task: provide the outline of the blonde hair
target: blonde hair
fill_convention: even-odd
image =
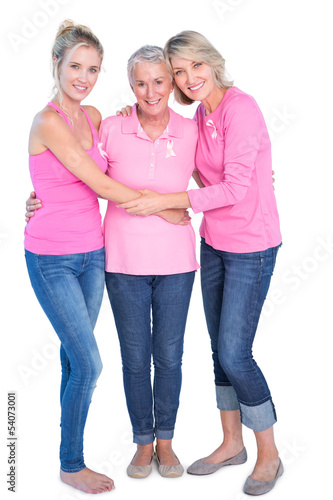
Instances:
[[[193,60],[191,61],[203,62],[211,67],[215,83],[219,88],[226,89],[233,86],[233,81],[229,80],[225,68],[225,60],[222,56],[206,37],[197,32],[188,30],[180,33],[174,36],[167,41],[164,50],[164,54],[168,70],[173,74],[171,61],[172,57],[178,57]],[[175,99],[178,103],[186,105],[192,104],[194,101],[184,94],[175,83],[174,90]]]
[[[104,52],[103,46],[99,40],[87,26],[76,24],[70,20],[65,20],[59,27],[52,50],[53,74],[55,82],[53,90],[54,94],[58,96],[60,103],[62,100],[62,95],[59,76],[60,67],[64,59],[65,55],[69,57],[81,46],[94,47],[98,53],[101,59],[101,63],[102,63]]]

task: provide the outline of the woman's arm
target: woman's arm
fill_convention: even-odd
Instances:
[[[265,176],[260,180],[260,185],[268,183],[269,171],[262,172],[262,162],[261,158],[265,158],[265,164],[269,169],[271,160],[270,151],[270,141],[263,117],[254,99],[246,94],[242,94],[225,105],[223,121],[220,125],[224,131],[223,162],[223,172],[221,171],[220,182],[207,186],[200,190],[196,189],[187,191],[194,213],[203,212],[223,207],[236,205],[244,200],[255,176]],[[259,164],[261,170],[255,168]],[[260,153],[260,162],[257,158]]]
[[[172,224],[179,225],[189,225],[191,218],[188,213],[186,209],[170,209],[168,210],[164,210],[155,214],[168,222]],[[30,195],[26,202],[26,208],[25,221],[28,223],[31,217],[33,217],[35,211],[42,207],[42,204],[40,200],[36,199],[36,194],[33,190]]]
[[[33,141],[43,145],[52,151],[57,157],[71,172],[97,192],[98,192],[100,197],[111,200],[116,202],[120,202],[130,198],[141,196],[141,193],[111,179],[102,173],[97,165],[83,149],[73,136],[66,126],[61,128],[56,137],[51,132],[54,126],[57,131],[59,124],[63,125],[63,120],[58,118],[53,112],[42,112],[34,121],[31,134]],[[166,210],[162,209],[155,212],[154,213],[170,223],[180,225],[188,225],[191,218],[186,210],[178,209],[174,209]],[[26,202],[26,222],[29,222],[30,218],[34,216],[34,211],[42,207],[41,201],[36,199],[36,195],[33,191]],[[89,115],[97,131],[101,121],[101,115],[94,107],[95,112],[93,118],[91,115],[91,109]],[[67,143],[66,148],[59,148],[57,142],[66,139]],[[81,160],[86,163],[85,168],[82,169],[82,165]],[[95,174],[98,174],[98,179],[95,179]]]
[[[223,180],[217,184],[196,189],[192,189],[187,192],[168,194],[159,194],[145,189],[141,198],[137,200],[133,200],[119,205],[130,213],[136,213],[140,215],[148,215],[157,211],[169,208],[186,208],[191,207],[195,213],[206,211],[225,206],[235,205],[244,199],[251,181],[252,172],[255,166],[255,162],[263,133],[267,134],[265,141],[269,142],[268,134],[259,110],[255,102],[250,97],[246,96],[240,100],[236,101],[230,109],[227,117],[224,152],[224,165]]]
[[[31,135],[34,141],[51,150],[52,152],[67,169],[102,197],[118,203],[124,202],[127,200],[140,197],[139,192],[113,180],[103,173],[97,165],[79,143],[63,119],[56,112],[44,110],[36,116],[33,123]]]
[[[187,192],[176,193],[162,194],[149,190],[143,190],[140,199],[133,200],[117,205],[121,208],[125,208],[128,213],[144,216],[147,216],[168,209],[184,209],[191,208],[190,201]]]

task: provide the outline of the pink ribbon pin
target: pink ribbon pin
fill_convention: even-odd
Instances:
[[[176,156],[172,148],[173,148],[173,141],[171,140],[170,139],[167,143],[167,151],[166,158],[169,158],[173,156]]]
[[[215,128],[214,129],[214,130],[211,136],[212,136],[213,139],[216,139],[217,137],[217,130],[212,120],[208,120],[206,123],[207,126]]]
[[[98,148],[99,152],[103,158],[108,158],[108,155],[107,154],[102,148],[103,143],[98,143]]]

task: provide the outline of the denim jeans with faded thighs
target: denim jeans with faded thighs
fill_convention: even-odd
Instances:
[[[143,276],[106,272],[106,284],[117,328],[121,350],[124,386],[128,410],[132,425],[134,442],[141,445],[151,444],[156,438],[169,440],[173,437],[178,408],[182,377],[181,368],[185,328],[195,272],[168,275],[143,275]],[[151,364],[152,360],[154,365],[153,386],[151,380]]]
[[[59,338],[61,342],[60,354],[62,370],[61,391],[61,436],[60,455],[61,469],[65,472],[73,473],[82,470],[85,466],[83,452],[83,436],[87,415],[93,392],[102,369],[102,364],[94,334],[94,329],[102,301],[105,280],[104,269],[104,248],[87,253],[66,255],[40,255],[26,251],[26,260],[31,283],[38,300]]]
[[[201,282],[204,308],[208,330],[210,335],[214,368],[217,403],[218,408],[223,411],[240,410],[242,423],[254,431],[266,430],[276,422],[276,414],[270,391],[264,376],[252,355],[252,348],[261,312],[269,287],[279,246],[262,251],[249,253],[234,253],[217,250],[201,239]]]

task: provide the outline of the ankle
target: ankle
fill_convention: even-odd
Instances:
[[[278,461],[279,457],[279,455],[278,451],[276,447],[268,449],[262,449],[258,450],[257,457],[257,461],[259,462],[274,461]]]
[[[243,449],[244,445],[243,439],[242,435],[232,434],[226,434],[228,435],[224,435],[223,443],[221,444],[225,447],[230,448],[239,448]]]
[[[153,453],[154,447],[152,442],[151,444],[145,445],[137,445],[137,453],[143,454],[148,453]]]
[[[166,451],[169,450],[169,451],[172,450],[172,440],[168,440],[158,439],[156,441],[156,450]]]

